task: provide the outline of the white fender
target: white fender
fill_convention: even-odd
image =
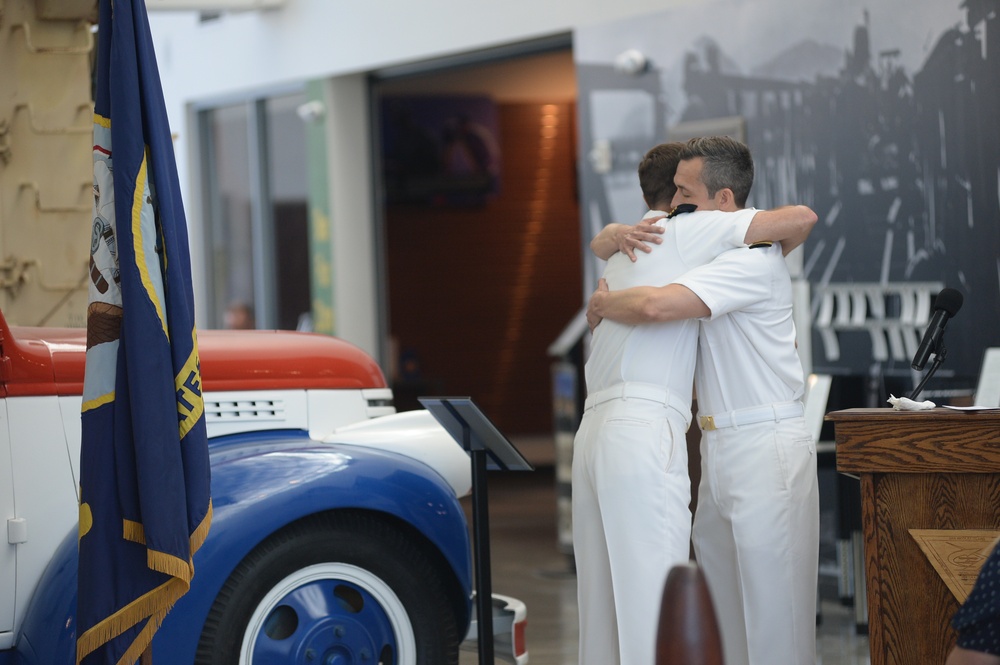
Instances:
[[[469,455],[437,421],[427,410],[416,410],[382,416],[337,428],[323,440],[328,443],[347,444],[388,451],[412,458],[436,470],[451,487],[457,497],[463,497],[471,491],[471,463]]]

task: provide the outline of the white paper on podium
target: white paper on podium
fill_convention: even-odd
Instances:
[[[995,411],[1000,410],[1000,407],[976,406],[961,406],[941,405],[945,408],[957,411],[969,412],[988,411]]]

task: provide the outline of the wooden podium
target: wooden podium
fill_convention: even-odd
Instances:
[[[924,411],[896,411],[885,409],[851,409],[829,413],[826,418],[835,423],[837,471],[860,477],[861,486],[871,665],[922,665],[943,663],[956,638],[949,621],[970,589],[993,542],[1000,533],[1000,410],[965,412],[941,408]]]

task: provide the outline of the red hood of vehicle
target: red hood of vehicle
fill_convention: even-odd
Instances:
[[[282,331],[238,331],[207,330],[197,333],[204,391],[215,391],[286,389],[353,389],[386,387],[384,375],[374,360],[358,347],[339,339],[319,334]],[[78,395],[82,393],[85,363],[86,330],[63,328],[8,327],[0,320],[0,391],[4,396],[25,395]]]

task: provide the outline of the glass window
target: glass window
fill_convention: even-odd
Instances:
[[[252,327],[290,329],[307,326],[310,303],[308,230],[308,189],[305,129],[295,110],[305,101],[304,95],[296,94],[213,108],[201,113],[205,211],[209,289],[210,327]]]
[[[267,172],[271,195],[271,217],[273,225],[274,267],[275,279],[274,288],[277,328],[292,329],[308,326],[306,316],[310,311],[310,284],[307,152],[304,123],[297,113],[297,108],[305,101],[305,97],[297,95],[270,99],[265,106],[266,111],[268,152]]]

